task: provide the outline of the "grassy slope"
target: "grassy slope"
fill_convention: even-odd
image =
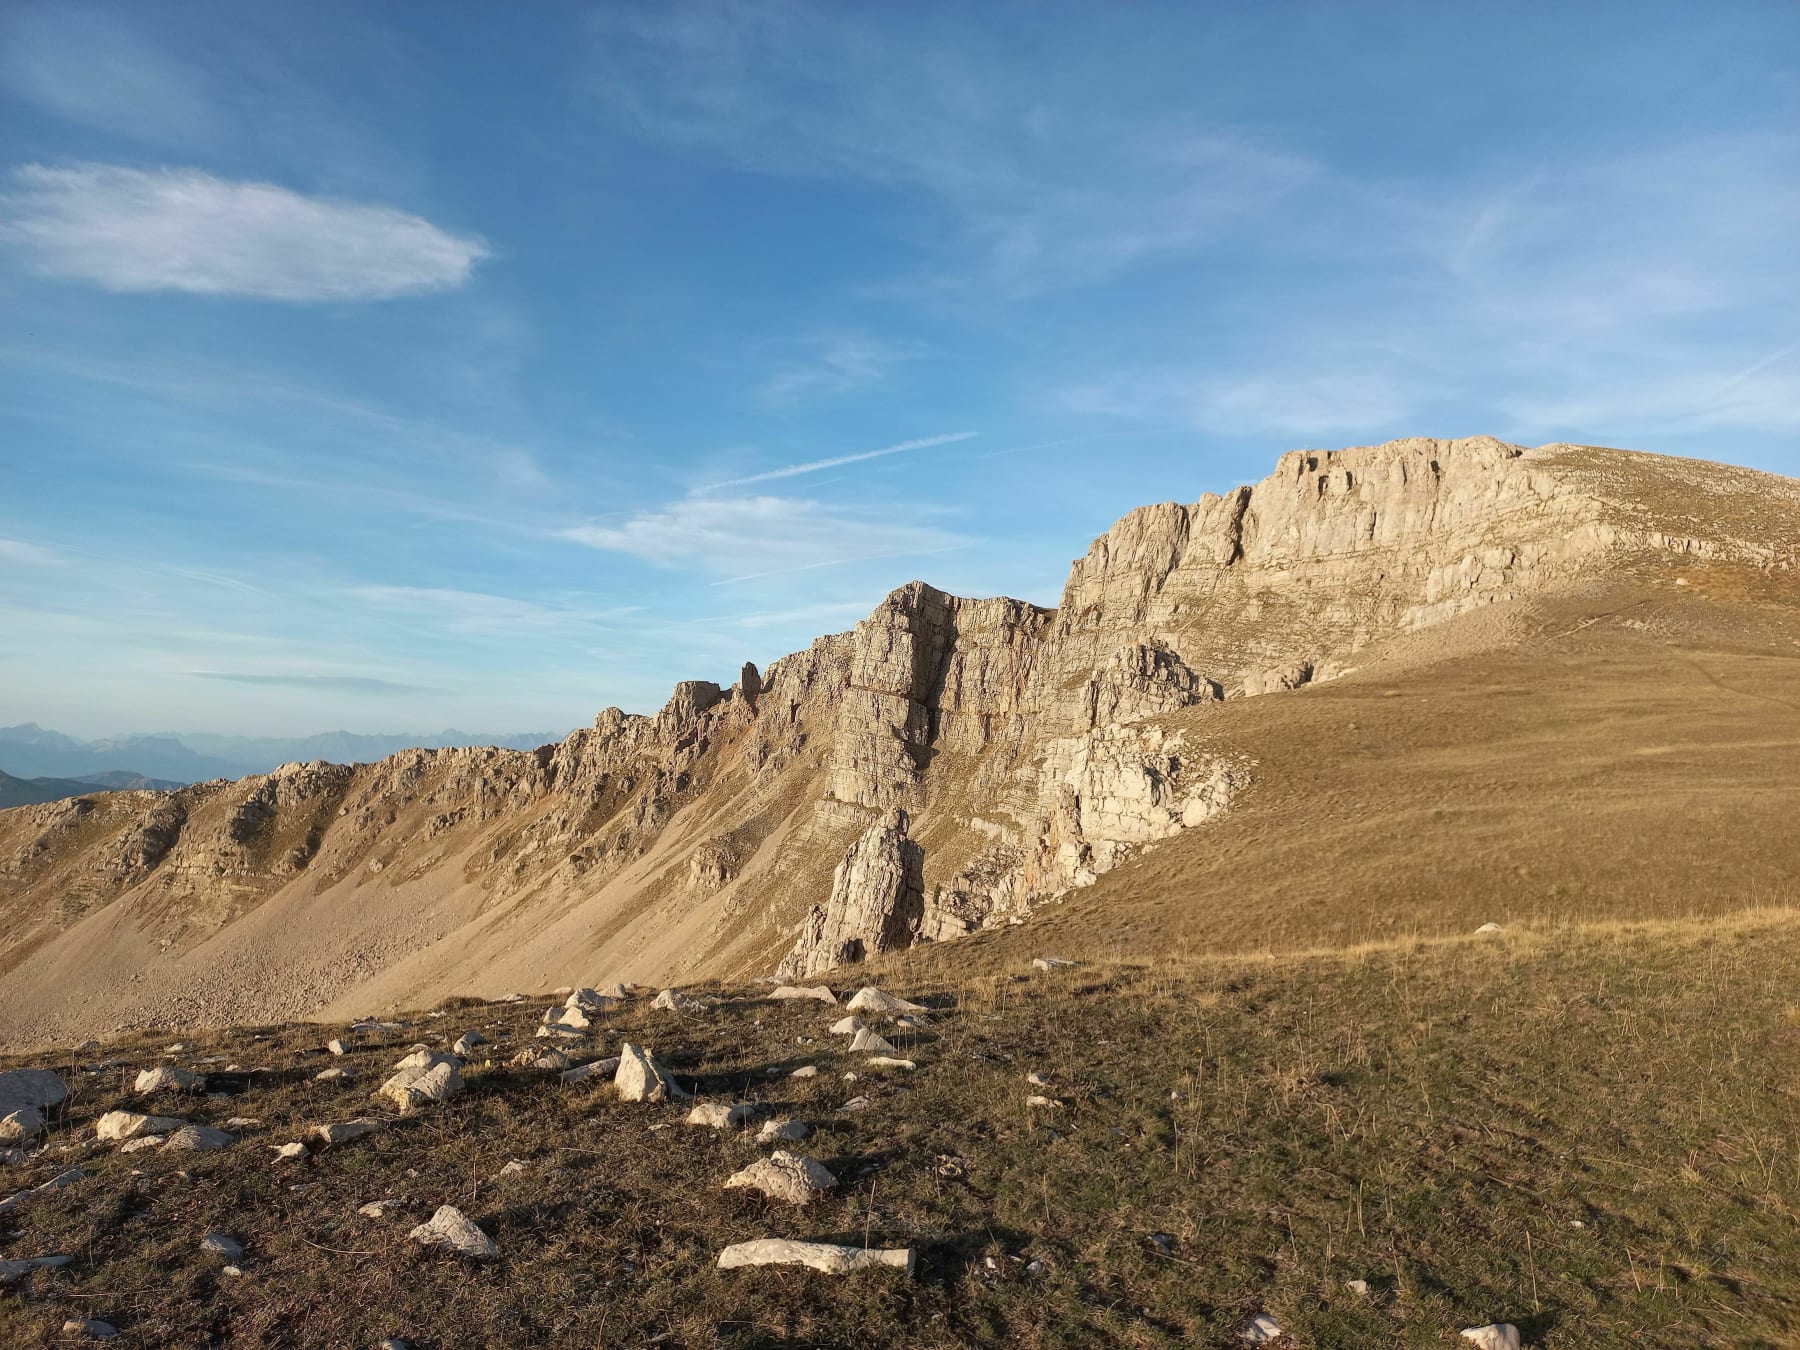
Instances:
[[[1020,941],[1076,955],[1165,950],[1279,950],[1466,932],[1487,920],[1573,921],[1697,916],[1792,902],[1800,869],[1800,775],[1800,577],[1753,579],[1725,569],[1686,569],[1689,587],[1645,583],[1601,594],[1484,612],[1368,654],[1360,669],[1339,681],[1174,716],[1192,747],[1254,759],[1256,782],[1222,818],[1174,838],[997,940],[1006,960]],[[1483,625],[1509,625],[1501,647]],[[975,950],[956,959],[981,964]]]
[[[641,1000],[606,1022],[605,1048],[640,1036],[705,1087],[764,1098],[823,1127],[805,1147],[845,1183],[837,1195],[800,1212],[717,1186],[758,1151],[749,1141],[681,1125],[679,1108],[619,1104],[610,1088],[477,1066],[465,1098],[299,1163],[273,1164],[263,1146],[368,1109],[367,1092],[415,1035],[437,1043],[478,1025],[506,1052],[528,1035],[545,1001],[462,1009],[351,1055],[352,1086],[313,1083],[328,1030],[300,1026],[193,1040],[181,1063],[218,1053],[276,1069],[272,1079],[188,1106],[192,1118],[261,1117],[236,1148],[210,1155],[120,1154],[79,1144],[169,1038],[141,1038],[111,1050],[123,1063],[86,1075],[52,1153],[7,1175],[23,1186],[78,1161],[91,1176],[0,1221],[0,1257],[67,1250],[76,1262],[0,1298],[0,1344],[47,1343],[66,1315],[109,1317],[139,1346],[367,1345],[396,1334],[419,1346],[682,1345],[1232,1345],[1249,1315],[1270,1310],[1303,1346],[1454,1345],[1457,1326],[1514,1320],[1537,1347],[1783,1345],[1800,1338],[1799,914],[1772,912],[1704,923],[1555,929],[1312,955],[1112,963],[1044,976],[1019,969],[949,982],[921,973],[910,989],[945,1008],[912,1046],[916,1075],[851,1084],[824,1005],[741,1001],[702,1018],[652,1014]],[[720,1246],[765,1234],[918,1246],[917,1280],[713,1269]],[[502,1245],[503,1260],[480,1268],[415,1250],[404,1234],[442,1202],[461,1206]],[[237,1234],[250,1248],[242,1279],[224,1278],[195,1245],[210,1230]],[[1023,1106],[1028,1070],[1046,1073],[1068,1106],[1036,1114]],[[355,1207],[384,1195],[404,1202],[399,1217],[369,1222]],[[816,1060],[821,1076],[801,1083],[763,1073]],[[834,1111],[853,1090],[877,1097],[866,1114]],[[1367,1300],[1343,1288],[1351,1277],[1370,1281]]]

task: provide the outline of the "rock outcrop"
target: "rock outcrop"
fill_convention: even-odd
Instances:
[[[834,873],[831,893],[826,905],[814,907],[803,921],[794,948],[776,972],[779,978],[801,978],[835,966],[856,963],[873,954],[906,949],[918,935],[924,915],[923,850],[908,837],[909,818],[904,810],[894,807],[855,841]]]
[[[1262,483],[1128,513],[1074,562],[1058,607],[955,597],[916,580],[896,590],[857,626],[721,685],[685,681],[654,716],[603,710],[592,726],[532,752],[484,748],[409,751],[366,765],[293,764],[254,778],[161,792],[108,792],[0,813],[0,1042],[83,1038],[105,1025],[265,1021],[584,981],[596,971],[660,988],[686,979],[782,971],[788,977],[1009,921],[1229,808],[1255,771],[1211,742],[1205,722],[1222,700],[1289,692],[1335,677],[1362,647],[1483,607],[1560,590],[1618,570],[1724,563],[1769,571],[1800,568],[1800,482],[1723,466],[1568,445],[1526,449],[1482,437],[1288,453]],[[558,1014],[548,1036],[583,1036]]]

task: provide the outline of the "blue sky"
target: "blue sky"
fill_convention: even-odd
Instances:
[[[1279,451],[1422,434],[1586,441],[1702,456],[1800,474],[1800,7],[1782,3],[1659,4],[307,5],[10,3],[0,5],[0,716],[73,731],[564,730],[611,703],[647,711],[678,677],[721,680],[850,624],[906,579],[1054,603],[1071,558],[1125,509],[1261,477]]]

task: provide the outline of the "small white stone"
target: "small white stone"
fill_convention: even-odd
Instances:
[[[1266,1314],[1260,1314],[1252,1320],[1248,1326],[1241,1334],[1240,1339],[1247,1343],[1254,1345],[1272,1344],[1283,1336],[1283,1330],[1274,1318]]]
[[[830,1033],[837,1035],[854,1035],[861,1032],[865,1029],[865,1023],[859,1018],[853,1015],[848,1015],[831,1025]]]
[[[817,1076],[818,1070],[816,1066],[808,1064],[795,1069],[787,1076],[797,1079],[809,1079]]]
[[[1520,1334],[1514,1325],[1506,1323],[1463,1329],[1460,1333],[1461,1337],[1472,1342],[1481,1350],[1520,1350],[1521,1344]]]
[[[244,1256],[244,1248],[238,1240],[225,1234],[213,1233],[202,1238],[199,1245],[201,1250],[207,1254],[220,1257],[230,1262],[235,1262]]]

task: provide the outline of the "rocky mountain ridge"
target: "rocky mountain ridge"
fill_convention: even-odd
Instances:
[[[538,750],[416,750],[365,765],[288,764],[268,775],[162,793],[108,793],[0,814],[0,1022],[39,1037],[71,1031],[103,996],[115,1022],[256,1020],[564,980],[815,972],[848,959],[1005,923],[1230,807],[1257,770],[1156,719],[1335,677],[1368,645],[1482,607],[1576,585],[1609,571],[1700,559],[1785,571],[1800,560],[1800,483],[1743,469],[1587,447],[1521,447],[1478,437],[1287,454],[1260,484],[1130,512],[1077,559],[1055,611],[1008,599],[962,599],[915,581],[892,593],[867,620],[722,687],[687,681],[654,717],[605,710],[591,727]]]

